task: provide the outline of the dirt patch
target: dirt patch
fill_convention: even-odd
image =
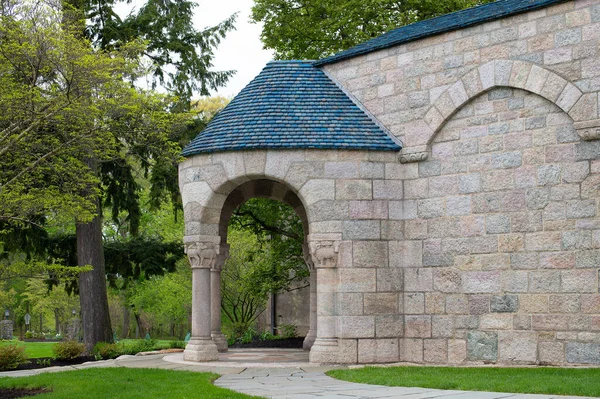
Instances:
[[[33,396],[45,393],[51,392],[51,390],[44,388],[33,389],[17,388],[0,388],[0,399],[11,399],[30,396]]]
[[[303,345],[304,337],[300,337],[296,338],[279,339],[269,340],[262,340],[256,339],[249,343],[243,344],[239,343],[238,342],[228,347],[232,348],[277,348],[296,349],[300,348],[301,349]]]

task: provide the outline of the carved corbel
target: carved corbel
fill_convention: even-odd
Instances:
[[[596,140],[600,139],[600,119],[595,119],[597,120],[583,121],[574,123],[574,127],[577,133],[581,138],[583,140],[587,141]]]
[[[322,240],[318,241],[312,241],[309,243],[310,253],[315,266],[319,268],[335,268],[337,265],[339,248],[340,246],[340,241],[334,240]]]
[[[192,269],[197,268],[211,268],[215,267],[217,257],[220,253],[219,237],[213,237],[193,236],[185,238],[185,252],[187,255]]]
[[[408,163],[425,161],[429,156],[430,152],[430,148],[426,145],[421,145],[423,146],[418,146],[404,147],[398,155],[398,161],[403,164]]]
[[[220,271],[222,268],[226,260],[229,258],[230,254],[229,249],[230,251],[230,245],[228,244],[220,244],[219,249],[219,253],[218,253],[216,261],[212,269]]]

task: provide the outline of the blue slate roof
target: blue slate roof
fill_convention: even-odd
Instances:
[[[402,148],[380,127],[371,119],[339,88],[319,69],[313,66],[313,61],[273,61],[268,63],[261,73],[234,98],[182,152],[184,156],[210,152],[257,149],[337,149],[398,151]]]
[[[542,8],[556,3],[560,3],[567,0],[499,0],[494,2],[448,14],[404,26],[388,32],[380,36],[334,55],[315,62],[315,66],[321,66],[375,51],[398,45],[438,34],[463,28],[517,14]]]

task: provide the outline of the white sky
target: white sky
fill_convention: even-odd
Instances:
[[[249,23],[253,0],[195,0],[199,5],[195,9],[194,23],[196,28],[200,30],[204,28],[213,26],[224,20],[234,13],[239,12],[235,25],[236,29],[228,33],[215,52],[212,71],[236,70],[236,72],[227,85],[211,95],[219,95],[227,97],[233,97],[251,81],[273,57],[273,51],[263,49],[260,39],[262,25]],[[145,0],[133,0],[130,4],[122,3],[117,3],[116,12],[123,17],[134,7],[139,7]]]
[[[222,21],[235,12],[239,12],[235,25],[237,30],[228,33],[225,39],[221,43],[215,53],[213,70],[237,70],[236,74],[231,78],[227,86],[219,90],[217,94],[228,97],[234,96],[252,80],[273,57],[272,50],[263,50],[260,38],[262,25],[249,23],[251,9],[253,0],[195,0],[200,5],[196,7],[195,18],[195,26],[200,29],[210,26]]]

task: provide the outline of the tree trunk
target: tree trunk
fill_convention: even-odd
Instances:
[[[86,348],[89,354],[97,342],[113,342],[108,303],[103,249],[101,216],[97,216],[90,223],[76,223],[77,249],[77,258],[79,266],[91,265],[94,270],[79,274],[79,288],[83,335]]]
[[[61,332],[59,316],[58,311],[57,309],[54,310],[55,322],[55,334],[60,334]]]

